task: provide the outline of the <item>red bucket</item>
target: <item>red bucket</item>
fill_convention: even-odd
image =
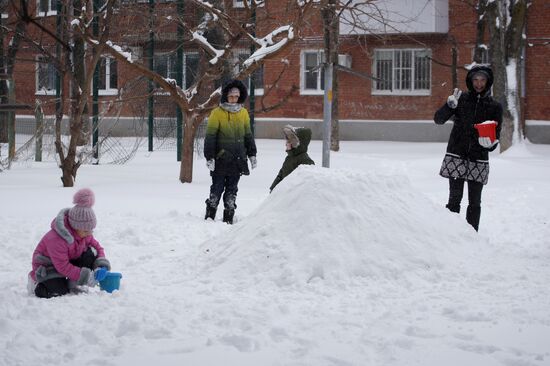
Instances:
[[[480,137],[489,137],[492,143],[496,140],[496,128],[498,124],[498,122],[494,121],[485,121],[485,122],[473,125],[477,130]]]

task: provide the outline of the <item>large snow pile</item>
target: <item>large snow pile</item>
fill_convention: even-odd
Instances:
[[[263,203],[243,222],[236,224],[230,231],[203,245],[206,268],[201,270],[222,278],[255,283],[270,280],[280,286],[308,283],[317,279],[339,282],[355,277],[402,279],[416,276],[428,279],[438,270],[444,269],[450,264],[454,269],[459,262],[470,263],[480,244],[479,236],[463,219],[434,204],[422,193],[412,187],[407,177],[342,170],[331,170],[312,166],[300,167],[283,181]]]

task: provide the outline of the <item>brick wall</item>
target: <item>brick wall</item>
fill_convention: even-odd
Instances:
[[[458,63],[460,67],[471,63],[475,38],[475,10],[461,0],[449,0],[449,34],[419,34],[389,37],[382,39],[370,36],[342,38],[340,53],[352,55],[352,70],[368,75],[372,74],[372,52],[378,48],[430,48],[434,61],[431,66],[431,90],[428,96],[412,96],[372,95],[372,81],[339,71],[340,118],[363,120],[431,120],[435,110],[441,106],[452,91],[451,69],[447,66],[451,63],[451,37],[455,38],[458,49]],[[317,15],[305,20],[308,25],[304,30],[306,40],[297,42],[291,50],[280,54],[265,63],[264,84],[266,89],[272,86],[277,86],[269,95],[257,98],[256,109],[268,108],[280,102],[294,87],[298,88],[283,106],[268,113],[257,113],[258,117],[267,118],[272,117],[316,119],[322,118],[323,95],[300,95],[300,50],[305,48],[322,49],[321,21]],[[550,20],[550,3],[542,1],[534,1],[529,9],[528,15],[526,65],[525,119],[550,121],[550,52],[548,24]],[[33,49],[25,44],[21,49],[15,71],[17,98],[18,102],[34,104],[35,98],[50,102],[45,104],[46,113],[53,113],[52,97],[35,95],[35,67]],[[136,6],[133,13],[121,12],[111,38],[125,44],[144,44],[143,31],[138,37],[127,30],[132,29],[147,29],[147,5]],[[122,115],[132,115],[137,110],[143,110],[146,104],[146,81],[136,82],[137,75],[133,74],[123,65],[119,64],[119,86],[135,99],[122,105]],[[267,3],[267,8],[259,11],[260,18],[269,13],[270,17],[259,23],[258,34],[275,24],[284,24],[283,18],[289,13],[278,1]],[[175,48],[174,38],[158,40],[157,50]],[[466,70],[459,70],[457,86],[464,90]],[[101,97],[102,108],[106,108],[114,97]],[[196,18],[198,13],[186,8],[188,19]],[[174,29],[167,26],[163,34],[174,34]],[[53,22],[54,17],[43,20]],[[192,45],[187,44],[183,47],[187,49]],[[119,109],[111,108],[113,113]]]
[[[550,31],[548,25],[550,22],[550,3],[547,1],[533,1],[528,11],[527,36],[526,59],[526,65],[525,72],[526,76],[525,95],[525,119],[532,120],[550,120]]]

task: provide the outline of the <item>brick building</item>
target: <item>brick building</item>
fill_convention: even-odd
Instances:
[[[339,88],[340,136],[342,140],[365,139],[416,141],[446,141],[450,126],[436,128],[432,121],[434,111],[443,104],[452,90],[451,51],[454,39],[458,53],[458,86],[464,90],[465,65],[472,63],[475,43],[475,10],[459,0],[380,0],[380,8],[386,11],[390,27],[371,23],[369,33],[342,23],[340,27],[340,60],[342,65],[351,68],[355,73],[339,71]],[[280,127],[288,122],[311,126],[317,139],[321,136],[320,122],[323,115],[323,77],[318,68],[323,59],[323,42],[321,21],[317,11],[310,19],[303,38],[295,43],[290,51],[266,63],[257,73],[256,105],[270,105],[285,97],[294,86],[298,89],[281,107],[268,112],[256,114],[255,130],[258,137],[280,137]],[[550,143],[550,109],[548,102],[550,95],[550,32],[547,25],[550,21],[550,4],[535,0],[528,9],[527,32],[527,45],[523,68],[525,83],[522,98],[527,138],[536,143]],[[36,98],[44,100],[47,113],[53,113],[51,98],[55,94],[54,65],[39,62],[41,56],[25,45],[20,52],[21,61],[15,67],[16,98],[19,102],[33,104]],[[136,61],[146,63],[148,15],[147,1],[140,0],[121,5],[116,26],[112,31],[113,39],[131,50]],[[110,57],[105,57],[102,62],[99,94],[102,101],[114,100],[121,89],[128,95],[146,95],[147,82]],[[155,70],[167,78],[174,74],[176,41],[175,26],[157,24],[155,44]],[[183,85],[191,86],[201,59],[191,43],[184,46]],[[55,22],[55,0],[37,1],[37,15],[44,17],[44,22]],[[158,105],[155,111],[157,117],[174,116],[174,106],[160,92],[154,97]],[[282,17],[280,1],[267,0],[265,6],[258,10],[258,16]],[[127,117],[144,112],[145,105],[142,99],[136,103],[127,103],[116,112]],[[157,11],[167,16],[175,13],[174,1],[157,1]],[[228,0],[236,17],[241,10],[242,0]],[[185,16],[191,18],[200,16],[196,10],[187,6]],[[247,55],[249,50],[245,44],[236,54],[236,60]],[[263,92],[276,83],[277,89],[264,98]],[[262,23],[258,23],[258,34],[262,33]]]

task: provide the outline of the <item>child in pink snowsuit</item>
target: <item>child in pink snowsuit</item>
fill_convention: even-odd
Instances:
[[[51,224],[51,230],[44,235],[34,251],[32,259],[32,270],[29,274],[28,289],[30,293],[42,298],[47,298],[65,295],[78,286],[85,285],[93,287],[97,284],[94,273],[98,268],[103,267],[110,271],[110,264],[105,255],[104,249],[93,236],[93,230],[96,225],[96,218],[92,207],[95,200],[94,193],[89,189],[84,188],[76,192],[73,198],[74,207],[62,209]]]

